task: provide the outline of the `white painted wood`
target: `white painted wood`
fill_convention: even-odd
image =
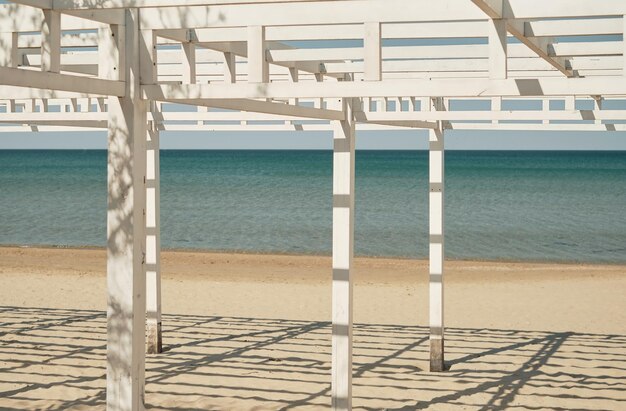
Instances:
[[[49,72],[38,72],[24,69],[5,67],[0,67],[0,84],[21,87],[28,87],[60,91],[65,91],[95,95],[107,95],[124,96],[124,82],[115,81]],[[53,92],[24,91],[20,94],[27,97],[22,98],[36,98],[46,96],[53,97],[60,94]],[[73,97],[79,97],[74,94]]]
[[[364,80],[369,81],[380,81],[382,78],[382,51],[381,28],[381,24],[378,22],[365,22],[364,27]]]
[[[44,9],[52,9],[53,7],[53,0],[15,0],[12,2],[28,6],[41,8]]]
[[[108,125],[110,164],[108,268],[109,310],[108,401],[110,409],[141,409],[143,388],[143,344],[138,343],[144,325],[138,317],[142,298],[147,298],[148,335],[159,335],[160,314],[158,210],[158,131],[163,130],[231,131],[245,124],[246,130],[332,130],[334,134],[333,211],[333,330],[332,393],[334,409],[350,409],[351,395],[352,264],[354,211],[354,130],[395,130],[402,127],[430,129],[430,287],[431,369],[443,370],[443,130],[580,130],[625,131],[626,124],[601,124],[607,120],[624,120],[624,110],[601,110],[601,99],[626,96],[625,40],[557,42],[551,36],[624,34],[626,5],[623,0],[588,2],[565,0],[441,0],[354,0],[350,1],[194,0],[137,0],[131,5],[142,9],[124,10],[122,0],[16,0],[33,7],[0,5],[0,39],[0,90],[7,113],[0,113],[0,123],[14,123],[1,131],[97,129]],[[381,38],[478,38],[489,37],[489,44],[381,47]],[[364,39],[364,47],[300,48],[284,40],[331,40]],[[167,101],[200,106],[199,112],[144,113],[149,101]],[[543,111],[501,111],[503,96],[542,101]],[[489,111],[450,111],[450,101],[457,98],[493,101]],[[576,96],[594,96],[598,102],[594,110],[574,110]],[[93,112],[82,99],[114,94],[106,108],[103,97],[97,100],[98,112]],[[353,109],[344,103],[348,116],[334,104],[337,99],[356,99]],[[565,99],[565,110],[549,110],[549,99]],[[175,48],[157,50],[156,44],[182,44],[182,52]],[[294,125],[292,119],[315,118],[314,124]],[[145,252],[145,278],[138,262],[139,251]],[[282,124],[248,124],[263,119],[281,120]],[[40,106],[45,112],[37,112],[32,99],[45,99]],[[236,124],[204,124],[216,120],[234,120]],[[506,45],[507,32],[521,43]],[[208,106],[238,111],[232,112],[207,111]],[[577,123],[556,124],[550,120],[581,120]],[[46,105],[60,106],[61,112],[49,113]],[[153,128],[146,138],[146,120],[151,119]],[[139,206],[145,207],[145,225],[138,213]],[[126,14],[135,17],[124,32]],[[144,31],[137,36],[137,13]],[[415,101],[423,98],[421,111],[416,111]],[[60,54],[60,45],[76,48]],[[77,28],[91,29],[88,33],[74,33]],[[139,170],[145,171],[145,191]],[[23,32],[42,30],[43,36]]]
[[[429,21],[462,19],[467,20],[479,20],[484,18],[484,14],[471,3],[452,0],[441,0],[435,3],[428,0],[413,0],[409,2],[402,0],[353,0],[348,2],[342,1],[292,2],[255,4],[172,7],[165,9],[145,9],[147,13],[142,13],[142,27],[149,29],[166,29],[247,26],[263,25],[268,26],[287,26],[317,24],[361,24],[368,21],[399,22]],[[612,7],[611,12],[624,11],[619,7]],[[214,17],[220,15],[220,20]]]
[[[408,53],[403,60],[391,60],[383,62],[383,70],[389,80],[395,75],[405,79],[437,77],[486,77],[489,66],[488,60],[482,57],[448,58],[433,58],[435,54],[443,56],[452,52],[452,50],[433,50],[433,55],[425,59],[408,59]],[[586,76],[622,75],[622,57],[614,54],[621,54],[621,43],[619,49],[612,44],[612,50],[599,51],[581,49],[577,56],[564,59],[572,69],[579,72],[586,71]],[[279,61],[270,66],[270,75],[273,81],[286,79],[290,68],[295,67],[304,72],[303,80],[309,77],[308,73],[316,73],[323,71],[329,77],[341,77],[345,73],[356,73],[357,75],[364,72],[365,68],[363,61],[327,62],[322,65],[312,62]],[[533,57],[521,57],[519,58],[510,58],[507,63],[511,77],[532,77],[561,76],[554,67],[541,58]],[[63,55],[61,59],[61,70],[90,75],[96,75],[96,64],[87,63],[95,60],[90,52],[71,52]],[[182,65],[179,57],[167,52],[159,52],[159,72],[162,78],[180,81],[182,77]],[[197,76],[213,76],[215,81],[222,82],[223,68],[217,64],[202,64],[197,67]],[[30,67],[40,67],[41,60],[39,55],[21,54],[20,61],[22,65]],[[485,52],[474,53],[469,45],[467,50],[459,51],[459,57],[463,55],[470,56],[486,54]],[[418,51],[407,50],[412,56],[427,55],[429,50]],[[244,63],[240,67],[240,74],[247,74],[249,68]],[[198,54],[211,60],[218,60],[200,50]],[[424,73],[417,76],[411,76],[411,73]],[[531,50],[526,50],[525,54],[532,55]],[[306,54],[300,58],[308,59]]]
[[[491,120],[498,121],[524,121],[535,120],[539,121],[550,120],[624,120],[626,114],[626,110],[548,110],[547,108],[541,111],[462,111],[404,112],[356,112],[357,119],[364,122],[369,121],[377,122],[382,121],[485,121]],[[493,107],[497,107],[498,103],[493,103]]]
[[[500,97],[492,97],[491,100],[491,107],[490,109],[492,113],[494,112],[498,112],[501,110],[502,98]],[[493,124],[497,124],[499,120],[495,119],[491,119]]]
[[[550,48],[553,41],[551,38],[531,39],[524,36],[525,29],[523,20],[504,20],[506,28],[510,33],[540,57],[570,78],[573,76],[572,70],[567,69],[564,59],[557,57],[550,56]],[[507,2],[507,7],[503,7],[502,0],[471,0],[480,8],[492,19],[496,20],[505,18],[513,18],[511,11],[511,4]],[[540,6],[542,11],[546,7]]]
[[[137,10],[127,10],[125,38],[120,40],[126,44],[125,52],[127,65],[124,69],[126,77],[126,97],[110,97],[108,104],[109,121],[108,130],[108,201],[107,224],[107,286],[108,294],[107,329],[107,411],[140,411],[144,409],[145,329],[146,286],[145,271],[145,191],[144,182],[146,167],[146,102],[140,99],[139,78],[139,35]]]
[[[269,83],[269,65],[266,57],[265,34],[265,27],[261,26],[249,26],[248,30],[247,54],[248,58],[248,81],[251,83]]]
[[[0,66],[5,66],[14,68],[18,66],[18,33],[14,32],[4,32],[0,31]]]
[[[156,34],[153,30],[141,30],[140,42],[141,40],[140,49],[141,54],[140,57],[140,76],[141,84],[154,84],[157,82],[158,68]],[[184,65],[189,63],[183,63],[183,78],[190,75],[189,70],[184,70]],[[181,55],[178,53],[178,61],[182,61]]]
[[[355,123],[352,116],[351,104],[343,100],[341,104],[346,112],[345,120],[333,122],[333,209],[332,266],[333,270],[332,297],[332,406],[333,410],[350,410],[352,402],[352,332],[353,310],[353,281],[352,276],[354,244],[354,185],[355,155]]]
[[[196,84],[196,45],[190,42],[182,43],[181,51],[183,55],[181,60],[182,62],[183,83],[190,84]],[[155,43],[156,46],[156,40]]]
[[[302,98],[340,98],[346,96],[350,98],[399,96],[403,95],[422,96],[475,97],[525,96],[605,95],[609,96],[626,95],[626,84],[608,76],[592,78],[552,78],[491,80],[492,79],[476,79],[472,81],[465,79],[415,79],[409,82],[398,80],[384,80],[380,82],[340,82],[336,83],[324,82],[277,82],[265,84],[263,88],[259,88],[257,84],[207,84],[185,85],[167,84],[142,87],[145,96],[150,99],[161,100],[200,99],[213,99],[227,97],[237,99],[262,98],[285,99],[297,97]]]
[[[583,18],[568,20],[546,20],[528,21],[524,22],[524,36],[529,38],[538,37],[578,36],[595,35],[619,35],[622,31],[620,19],[615,17],[611,18],[601,18],[587,19]]]
[[[601,96],[595,96],[593,100],[594,104],[594,111],[601,112],[602,108],[603,101]],[[597,118],[594,121],[595,124],[601,124],[601,120]]]
[[[80,10],[99,9],[124,8],[129,6],[128,1],[124,0],[54,0],[54,9],[59,10]],[[187,6],[202,5],[249,3],[260,3],[268,1],[266,0],[176,0],[174,4],[172,0],[134,0],[131,6],[140,8],[153,7],[165,7],[174,5],[179,6],[183,5]],[[18,0],[23,3],[37,4],[38,0]],[[53,0],[47,0],[40,2],[44,4],[50,4]],[[312,1],[310,0],[289,0],[292,1]],[[40,5],[37,7],[44,7]]]
[[[623,124],[540,124],[533,124],[523,123],[517,124],[507,123],[503,124],[501,123],[494,127],[493,125],[489,124],[455,123],[451,123],[450,129],[459,130],[494,130],[521,131],[603,131],[607,131],[611,132],[616,131],[626,131],[626,126]]]
[[[200,118],[197,122],[198,126],[202,126],[204,125],[204,121],[203,117],[207,115],[209,115],[209,108],[205,106],[198,106],[197,109],[197,117]],[[235,119],[240,121],[240,118]],[[160,114],[163,116],[164,112]]]
[[[622,63],[623,67],[623,76],[626,77],[626,14],[622,16],[622,55],[623,59]]]
[[[443,286],[444,264],[444,132],[442,128],[429,131],[429,267],[429,307],[430,343],[430,371],[444,371],[444,305]]]
[[[60,69],[61,21],[61,16],[59,12],[48,10],[43,10],[44,17],[41,31],[42,35],[41,48],[41,70],[50,72],[59,73]]]
[[[299,70],[294,67],[289,69],[290,78],[292,82],[298,82],[299,80]],[[292,98],[290,99],[289,100],[289,104],[294,105],[298,105],[300,99],[296,98]]]
[[[149,122],[147,145],[146,170],[146,332],[147,336],[146,347],[147,354],[162,353],[161,287],[161,262],[160,253],[161,249],[160,224],[160,151],[159,131],[154,118],[159,118],[161,114],[157,104],[153,102],[151,110],[153,120]]]
[[[236,82],[237,76],[236,55],[230,51],[222,53],[223,58],[224,70],[224,83],[229,83],[231,84]]]
[[[451,122],[446,125],[445,129],[464,130],[496,130],[519,131],[597,131],[622,132],[626,131],[626,124],[556,124],[502,123],[495,125],[488,123],[457,123]],[[51,124],[39,123],[27,126],[22,125],[2,127],[2,132],[31,132],[35,131],[44,132],[54,131],[73,132],[97,131],[107,126],[105,123],[91,124],[85,121],[55,122]],[[245,129],[252,132],[267,131],[332,131],[329,124],[312,124],[296,125],[286,124],[266,125],[248,124]],[[165,124],[159,126],[160,131],[203,131],[207,132],[222,131],[241,131],[241,124],[233,124],[205,125],[199,126],[195,124]],[[402,125],[374,123],[356,123],[356,131],[395,131],[405,129]],[[38,128],[33,131],[32,127]]]
[[[501,19],[491,19],[487,21],[488,26],[489,56],[489,76],[493,79],[507,79],[507,38],[506,21]]]

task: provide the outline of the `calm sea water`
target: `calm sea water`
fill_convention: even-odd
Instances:
[[[446,222],[447,256],[451,258],[607,262],[626,263],[626,152],[467,152],[451,151],[446,156]],[[298,253],[331,253],[331,177],[332,155],[330,151],[163,151],[161,155],[162,195],[162,245],[168,248],[183,248]],[[0,244],[104,246],[106,241],[106,151],[24,151],[0,150]],[[415,151],[361,151],[357,153],[356,250],[358,255],[420,257],[427,256],[427,153]]]

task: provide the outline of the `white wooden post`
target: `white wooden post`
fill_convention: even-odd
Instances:
[[[183,55],[181,60],[182,64],[182,68],[183,84],[196,84],[196,50],[195,43],[187,42],[182,44],[182,49]]]
[[[491,79],[507,79],[507,37],[506,20],[502,19],[491,19],[487,21],[488,27],[489,55],[489,75]]]
[[[236,83],[236,55],[231,52],[223,52],[224,68],[224,82],[227,83],[232,83],[230,84]]]
[[[430,371],[444,371],[444,306],[443,280],[444,256],[444,133],[440,123],[438,128],[429,130],[429,244],[429,294],[430,308],[429,312],[430,332]]]
[[[248,29],[248,40],[247,44],[248,64],[248,81],[251,83],[269,83],[269,67],[265,52],[265,26],[250,26]]]
[[[542,101],[542,112],[547,115],[549,113],[550,109],[550,100],[546,98],[543,98]],[[546,118],[542,120],[542,124],[549,124],[549,120],[550,119]]]
[[[125,37],[124,28],[123,26],[112,25],[114,26],[101,27],[98,31],[98,76],[103,79],[120,80],[123,78],[123,70],[121,69],[125,63],[125,45],[123,41],[117,41]],[[97,98],[98,107],[101,112],[105,111],[104,102],[104,98]]]
[[[354,197],[355,143],[355,124],[352,111],[352,102],[348,103],[344,100],[342,105],[346,113],[346,120],[338,121],[333,121],[333,229],[332,265],[333,271],[332,296],[332,409],[337,410],[350,410],[352,395],[352,299],[353,285],[352,274],[354,242]]]
[[[602,100],[603,102],[602,96],[594,96],[594,107],[593,109],[598,111],[601,110],[602,110]],[[596,120],[598,119],[594,120],[594,124],[600,124],[602,123],[601,120]]]
[[[157,120],[160,114],[159,105],[155,102],[150,102],[154,120],[149,123],[148,132],[147,153],[146,188],[146,308],[147,319],[146,323],[147,331],[147,354],[162,353],[161,291],[160,226],[160,146]]]
[[[364,81],[380,81],[382,78],[382,63],[381,30],[381,26],[380,22],[366,22],[364,25],[365,30],[364,37]]]
[[[152,120],[147,127],[146,152],[146,251],[146,353],[153,354],[162,353],[161,287],[160,242],[160,171],[159,154],[160,146],[158,126],[161,115],[158,102],[150,101],[145,103],[152,113]],[[140,67],[141,84],[157,84],[157,48],[156,33],[151,30],[141,30]],[[192,42],[182,43],[183,83],[190,84],[195,83],[195,46]]]
[[[623,34],[622,49],[623,56],[622,60],[623,68],[623,76],[626,77],[626,15],[623,15],[622,21],[623,31],[622,29]]]
[[[0,32],[0,66],[3,67],[14,67],[14,68],[18,66],[18,32]]]
[[[299,80],[299,71],[297,67],[290,67],[289,70],[290,78],[292,82],[297,83]],[[296,98],[292,98],[290,99],[289,100],[289,104],[294,105],[298,105],[300,99]]]
[[[59,73],[60,69],[60,53],[61,23],[61,16],[59,12],[45,9],[43,11],[44,17],[42,27],[41,56],[41,70],[44,71]]]
[[[491,111],[492,113],[501,111],[502,102],[502,98],[500,97],[492,97],[491,100]],[[497,124],[500,122],[496,119],[492,119],[492,124]]]
[[[107,321],[107,411],[144,410],[145,358],[145,226],[144,215],[145,211],[146,129],[147,118],[145,101],[141,99],[140,89],[139,64],[140,37],[138,27],[138,9],[126,9],[125,30],[119,30],[125,35],[117,37],[117,45],[125,44],[125,64],[120,67],[120,77],[126,82],[125,97],[110,97],[108,103],[108,201],[107,224],[107,282],[108,298]]]

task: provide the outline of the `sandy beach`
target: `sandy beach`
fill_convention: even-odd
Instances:
[[[445,303],[447,360],[450,370],[439,375],[427,372],[427,261],[375,258],[356,258],[355,280],[354,409],[626,409],[626,266],[454,261],[447,262]],[[330,405],[330,257],[167,251],[163,253],[163,318],[165,354],[147,356],[146,404],[149,409],[321,409]],[[106,299],[105,250],[0,247],[0,409],[103,409],[105,396]]]

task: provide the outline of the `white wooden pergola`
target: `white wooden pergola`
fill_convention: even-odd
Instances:
[[[447,130],[625,130],[626,111],[603,108],[605,102],[626,97],[626,2],[622,0],[289,0],[16,0],[0,6],[0,99],[2,132],[108,129],[108,290],[107,409],[112,410],[141,410],[144,406],[144,363],[147,332],[147,352],[161,352],[159,197],[159,132],[163,130],[327,130],[333,133],[332,362],[332,408],[342,411],[351,408],[355,132],[361,130],[429,129],[430,323],[430,371],[444,371],[443,275],[444,271],[444,137]],[[540,110],[502,110],[509,101],[528,99],[540,104]],[[197,111],[166,111],[164,102],[195,106]],[[593,109],[577,110],[583,100],[593,101]],[[462,110],[453,108],[457,100],[466,102]],[[466,108],[484,102],[479,109]]]

